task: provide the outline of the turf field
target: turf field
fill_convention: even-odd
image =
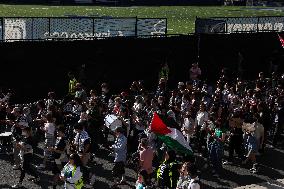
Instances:
[[[99,17],[103,16],[118,17],[134,17],[153,18],[157,17],[161,18],[168,17],[168,34],[185,34],[194,32],[194,22],[196,17],[212,17],[257,16],[284,16],[284,7],[247,7],[225,6],[208,7],[196,6],[172,6],[150,7],[125,7],[81,6],[51,6],[29,5],[10,5],[0,4],[0,17],[17,17],[30,16],[34,17],[49,16],[53,17],[60,16],[92,16]]]

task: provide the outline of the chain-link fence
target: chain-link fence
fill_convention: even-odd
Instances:
[[[96,18],[84,17],[80,18],[60,17],[52,17],[30,18],[25,17],[21,18],[0,18],[0,41],[34,40],[66,39],[73,39],[88,40],[96,38],[121,37],[125,36],[127,37],[131,36],[136,37],[159,36],[163,36],[167,34],[167,18],[139,18],[135,17],[131,18]]]
[[[196,28],[195,29],[196,33],[230,33],[253,32],[280,32],[284,31],[284,16],[275,16],[273,17],[267,16],[265,17],[224,17],[202,18],[196,18],[195,26]]]

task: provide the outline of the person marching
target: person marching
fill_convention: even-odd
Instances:
[[[40,169],[44,169],[46,166],[48,159],[51,155],[51,153],[48,149],[49,147],[53,147],[54,145],[54,136],[56,127],[54,119],[51,113],[47,113],[49,114],[46,114],[45,119],[44,127],[40,128],[45,132],[45,141],[44,156],[43,163],[37,167]]]
[[[180,171],[180,175],[179,180],[178,180],[176,189],[188,189],[189,183],[190,185],[191,177],[190,177],[188,172],[189,170],[190,164],[189,162],[185,162],[182,166],[181,170]]]
[[[257,144],[257,140],[253,133],[255,132],[255,127],[253,126],[247,126],[249,127],[245,128],[245,133],[243,137],[244,137],[245,147],[247,153],[246,158],[242,163],[243,165],[250,161],[252,162],[252,168],[249,170],[254,174],[258,172],[257,164],[256,159],[256,154],[258,151]]]
[[[115,154],[114,165],[112,172],[115,178],[119,177],[122,179],[116,184],[121,184],[125,182],[125,165],[127,153],[127,138],[123,135],[124,131],[122,127],[118,127],[115,131],[115,135],[116,137],[115,142],[111,147],[114,151]]]
[[[164,161],[159,167],[157,171],[157,178],[158,184],[161,189],[174,189],[176,188],[179,177],[179,170],[178,165],[176,161],[176,153],[174,150],[170,150],[165,152],[165,159]]]
[[[166,81],[168,81],[169,73],[169,67],[167,62],[164,62],[162,65],[161,69],[159,73],[159,79],[164,78],[165,78]]]
[[[136,182],[135,187],[137,189],[143,189],[152,187],[150,185],[151,183],[149,182],[150,178],[149,180],[149,175],[146,170],[142,169],[143,170],[140,170],[138,174],[138,178]]]
[[[66,164],[61,172],[60,179],[65,182],[64,187],[66,189],[80,189],[84,186],[83,179],[83,174],[81,170],[82,164],[80,157],[78,154],[71,154],[69,158],[69,162]]]
[[[73,72],[69,72],[68,75],[68,76],[70,80],[69,80],[68,95],[74,97],[76,92],[76,87],[77,81],[75,77]]]
[[[7,123],[12,126],[11,128],[13,139],[13,150],[14,164],[13,169],[20,169],[21,165],[21,160],[19,154],[20,154],[20,150],[17,146],[17,142],[18,144],[22,139],[22,128],[27,127],[28,127],[28,124],[23,116],[20,108],[18,107],[14,107],[12,113],[11,111],[12,118],[11,120],[7,120]]]
[[[22,161],[22,166],[20,169],[20,171],[21,173],[19,182],[15,185],[12,186],[12,188],[18,188],[22,187],[22,182],[25,176],[26,172],[28,172],[34,177],[33,181],[36,182],[40,179],[39,178],[35,171],[33,170],[31,166],[32,166],[33,154],[33,149],[34,143],[33,139],[31,135],[31,128],[27,127],[23,128],[23,133],[24,137],[21,142],[17,142],[16,145],[20,150],[20,157]]]
[[[60,173],[63,167],[66,163],[67,158],[66,154],[67,142],[64,132],[65,132],[65,128],[63,126],[59,126],[58,130],[57,131],[57,136],[56,140],[55,145],[54,147],[50,147],[47,149],[53,153],[52,155],[55,161],[53,166],[52,173],[54,174],[53,181],[53,189],[56,189],[56,184],[57,186],[60,174]]]
[[[84,166],[86,166],[90,158],[90,153],[91,147],[90,149],[91,142],[91,138],[90,138],[88,133],[84,130],[86,125],[86,124],[85,120],[84,122],[79,122],[81,123],[76,124],[74,128],[75,128],[76,135],[74,139],[74,143],[76,152],[80,155],[83,167]]]
[[[73,146],[76,153],[78,153],[82,163],[81,171],[83,172],[83,178],[86,183],[91,176],[92,178],[94,174],[88,169],[87,165],[90,159],[91,151],[91,138],[90,138],[88,133],[85,130],[87,123],[86,121],[82,121],[75,125],[74,130],[75,128],[76,135],[74,139]],[[90,183],[85,185],[86,188],[90,188],[93,183]]]
[[[154,152],[150,146],[149,147],[147,138],[142,138],[138,148],[139,149],[140,159],[140,163],[139,161],[140,166],[140,170],[146,170],[147,174],[148,174],[148,178],[151,178],[151,174],[153,173],[153,166],[152,164],[154,156]]]
[[[187,189],[198,189],[202,188],[201,185],[200,179],[199,178],[197,174],[198,174],[198,172],[196,166],[194,164],[190,164],[188,168],[187,167],[189,177],[191,178]]]

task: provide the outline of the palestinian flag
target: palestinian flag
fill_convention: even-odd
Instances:
[[[193,152],[191,148],[185,139],[182,133],[178,130],[177,129],[166,126],[166,125],[158,115],[157,113],[154,113],[152,121],[150,126],[150,130],[154,133],[166,144],[168,148],[172,149],[184,154],[193,155]]]
[[[279,40],[281,44],[282,48],[284,48],[284,38],[279,34],[278,33]]]

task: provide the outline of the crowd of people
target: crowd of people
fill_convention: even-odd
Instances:
[[[115,187],[127,182],[125,175],[125,167],[131,164],[137,173],[136,189],[148,188],[175,189],[199,189],[203,187],[199,176],[200,171],[195,162],[197,156],[206,158],[213,175],[221,174],[224,164],[251,164],[251,172],[256,175],[259,169],[256,158],[267,152],[268,138],[272,139],[272,146],[277,147],[283,140],[281,136],[284,125],[284,87],[284,74],[274,72],[266,77],[262,71],[255,80],[245,81],[240,78],[231,78],[226,69],[222,69],[220,76],[214,85],[202,81],[202,71],[197,64],[193,64],[189,72],[190,76],[190,81],[180,81],[174,89],[169,89],[167,84],[169,71],[167,64],[161,71],[156,91],[148,91],[143,85],[143,81],[134,81],[128,89],[117,95],[111,93],[111,87],[106,83],[101,83],[101,91],[92,90],[87,91],[84,85],[77,81],[74,73],[69,74],[70,79],[68,95],[62,99],[57,99],[55,92],[49,92],[46,99],[37,101],[34,106],[16,105],[9,103],[9,95],[2,95],[0,109],[1,131],[11,131],[12,138],[14,169],[20,169],[21,174],[18,183],[13,188],[20,187],[27,171],[34,176],[33,182],[38,182],[40,178],[32,166],[33,156],[33,151],[40,142],[44,142],[44,156],[42,164],[38,165],[36,169],[46,169],[51,166],[53,174],[53,189],[63,180],[66,189],[93,188],[96,172],[90,165],[94,163],[92,159],[96,156],[98,151],[104,149],[114,154],[112,175]],[[157,113],[166,124],[181,131],[194,152],[191,156],[178,152],[164,144],[149,128],[154,113]],[[108,115],[114,115],[122,124],[110,127],[106,126],[105,119]],[[225,149],[229,151],[229,156],[224,156]],[[113,136],[114,140],[110,142],[110,136]]]

